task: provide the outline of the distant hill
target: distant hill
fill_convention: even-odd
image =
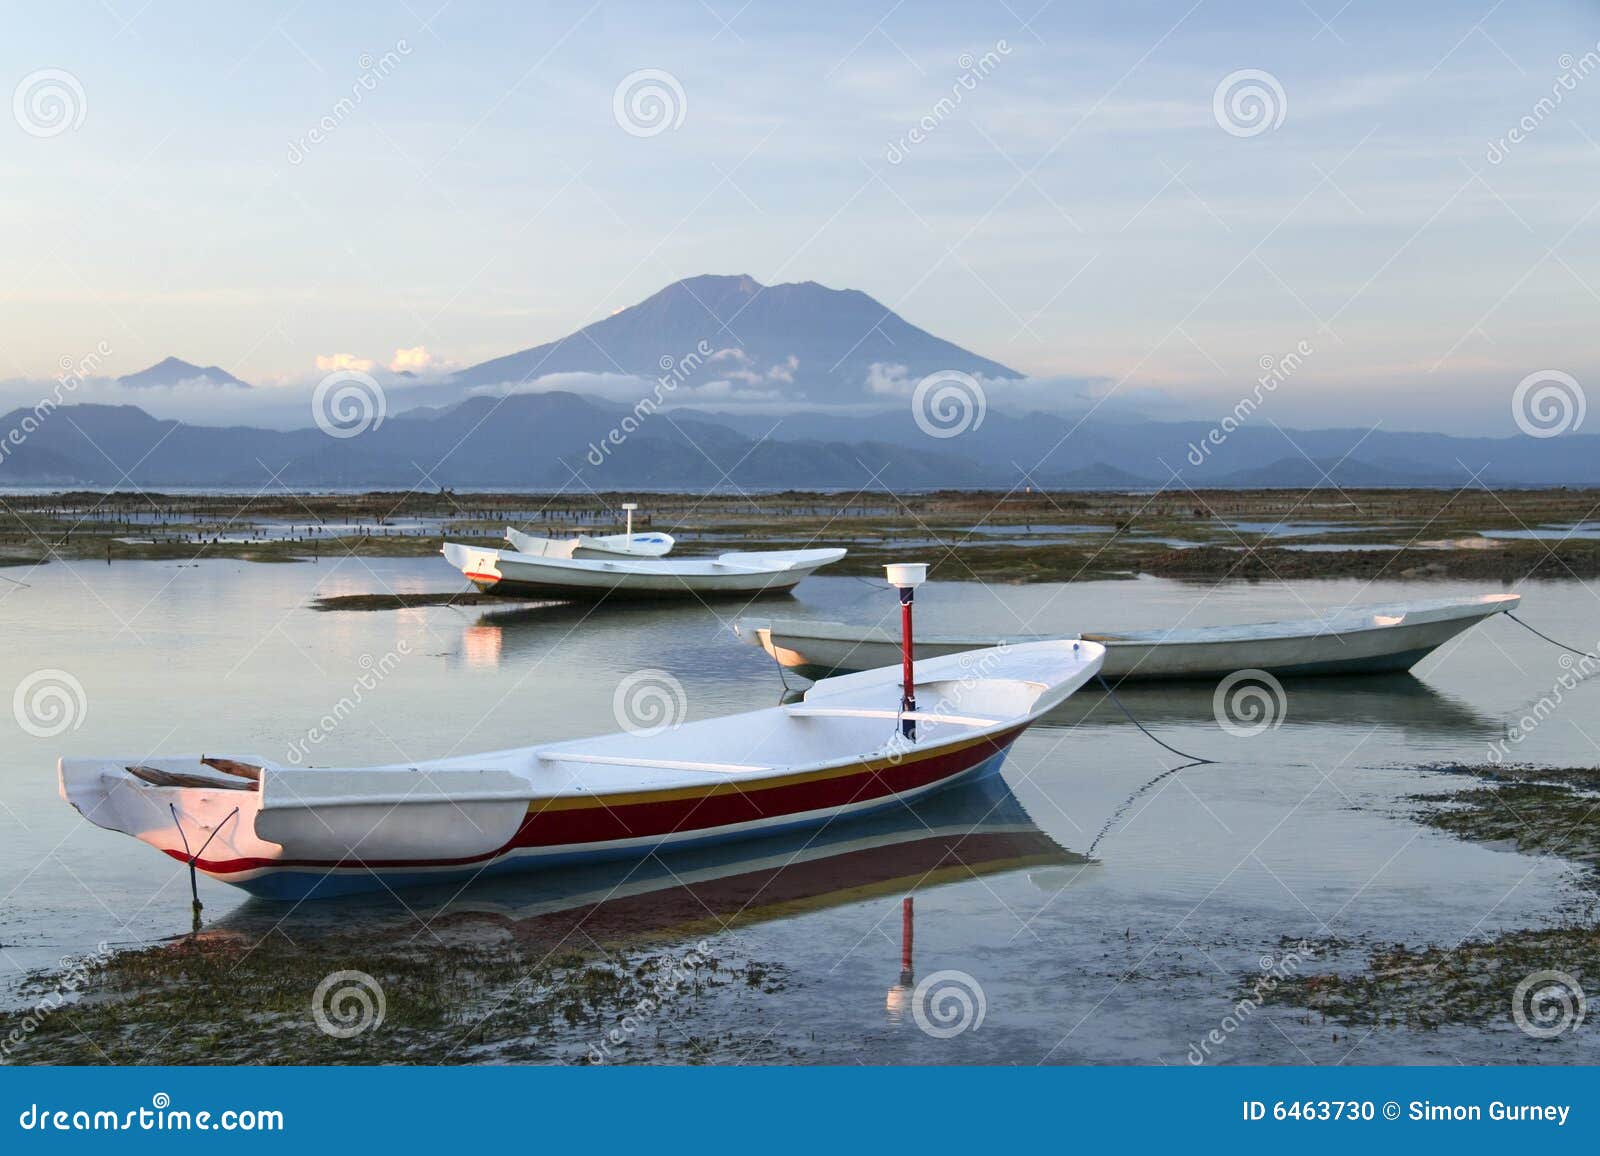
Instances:
[[[787,401],[858,402],[872,397],[867,384],[873,366],[901,365],[910,381],[940,370],[957,370],[991,378],[1019,379],[1018,372],[939,338],[910,323],[864,292],[832,289],[813,282],[762,285],[749,276],[704,275],[676,282],[641,302],[556,341],[475,365],[456,374],[453,380],[466,386],[527,382],[554,373],[630,374],[653,380],[705,343],[716,355],[687,380],[689,387],[722,381],[734,396],[772,395]]]
[[[144,370],[117,378],[118,384],[135,388],[168,387],[187,382],[200,380],[213,385],[246,388],[250,385],[216,366],[201,367],[170,356],[160,362]]]

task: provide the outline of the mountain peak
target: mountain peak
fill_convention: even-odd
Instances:
[[[725,401],[856,403],[883,399],[871,391],[875,367],[892,366],[911,379],[947,369],[993,378],[1018,378],[1018,372],[922,330],[861,290],[832,288],[810,281],[764,285],[749,275],[702,274],[678,280],[640,301],[557,341],[476,365],[455,375],[459,385],[523,384],[551,374],[626,374],[654,380],[665,366],[680,365],[705,343],[718,352],[698,365],[692,377],[679,383],[683,401],[698,396]]]
[[[250,388],[248,384],[216,366],[201,367],[172,356],[168,357],[144,370],[117,378],[118,384],[138,388],[173,386],[188,381],[203,380],[211,385]]]

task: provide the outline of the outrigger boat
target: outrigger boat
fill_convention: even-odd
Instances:
[[[1090,643],[1051,640],[912,664],[908,646],[901,667],[822,680],[794,704],[682,725],[659,733],[622,733],[483,754],[364,768],[292,768],[257,758],[62,759],[58,769],[61,795],[93,823],[137,838],[213,877],[267,897],[292,899],[471,879],[481,874],[592,860],[644,857],[652,852],[829,823],[838,817],[869,813],[996,770],[1021,732],[1097,674],[1104,648]],[[909,624],[910,594],[926,567],[890,567]]]
[[[633,513],[638,507],[636,503],[623,503],[622,508],[626,515],[626,528],[623,534],[599,536],[579,535],[571,539],[553,539],[534,536],[510,527],[505,530],[505,539],[519,553],[540,557],[595,559],[640,558],[658,558],[670,554],[676,540],[669,534],[654,532],[634,533],[632,523]]]
[[[845,549],[824,549],[726,553],[713,558],[616,560],[571,558],[476,547],[446,542],[440,552],[484,593],[516,597],[596,600],[606,598],[744,597],[786,593],[812,572],[845,556]]]
[[[1069,637],[1102,644],[1107,651],[1102,673],[1107,680],[1215,679],[1244,669],[1260,669],[1280,677],[1363,674],[1408,670],[1439,646],[1489,616],[1514,610],[1521,600],[1517,594],[1491,594],[1465,599],[1445,599],[1345,608],[1314,618],[1240,625],[1119,632],[1087,632]],[[763,649],[782,665],[808,678],[826,678],[836,673],[875,669],[898,661],[899,645],[887,629],[825,621],[745,618],[735,625],[739,637]],[[917,660],[949,656],[980,648],[1061,636],[1025,635],[1004,636],[997,634],[917,637],[914,644]]]

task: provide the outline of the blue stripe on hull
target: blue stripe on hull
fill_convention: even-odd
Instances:
[[[496,861],[453,870],[423,871],[410,870],[376,871],[355,868],[321,871],[298,869],[270,870],[249,879],[222,880],[262,898],[289,901],[326,898],[390,889],[468,882],[478,878],[525,872],[553,867],[645,857],[659,850],[678,850],[743,840],[754,841],[770,836],[870,816],[899,805],[909,798],[920,798],[959,783],[966,783],[999,771],[1010,747],[974,766],[918,792],[889,796],[872,806],[845,816],[829,815],[801,819],[751,832],[713,832],[683,840],[628,847],[600,848],[580,852],[537,854],[510,853]]]

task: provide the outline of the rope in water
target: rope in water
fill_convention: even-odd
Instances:
[[[1543,633],[1507,610],[1504,615],[1533,634],[1559,648],[1584,658],[1600,662],[1600,656],[1571,646]]]
[[[1149,738],[1168,751],[1188,760],[1193,764],[1211,765],[1217,761],[1184,752],[1161,740],[1144,726],[1121,701],[1103,675],[1097,673],[1096,678],[1108,697],[1135,726]]]

